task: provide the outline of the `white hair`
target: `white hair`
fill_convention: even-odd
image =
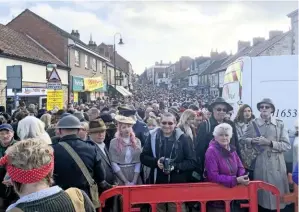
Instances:
[[[48,134],[45,130],[45,124],[39,119],[33,116],[28,116],[26,117],[20,121],[18,123],[17,133],[21,140],[32,138],[36,138],[39,137],[43,138],[43,140],[47,141],[48,144],[52,144],[51,139]]]
[[[230,125],[226,123],[224,123],[217,125],[214,129],[213,134],[214,136],[218,136],[222,134],[228,134],[231,139],[233,133],[233,129],[232,129],[231,125]]]

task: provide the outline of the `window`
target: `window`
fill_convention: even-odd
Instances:
[[[105,57],[109,58],[109,52],[105,52]]]
[[[91,67],[94,73],[95,72],[97,71],[97,67],[96,60],[97,59],[93,58],[91,60]]]
[[[85,68],[88,69],[89,67],[89,62],[88,57],[89,56],[85,55]]]
[[[76,66],[80,66],[80,56],[78,51],[76,49],[75,52],[75,64]]]

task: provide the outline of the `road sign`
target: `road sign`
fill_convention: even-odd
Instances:
[[[48,79],[47,88],[49,90],[62,90],[62,85],[60,77],[55,67],[53,67],[53,69],[50,74]]]
[[[47,89],[50,90],[62,90],[62,83],[60,82],[48,82],[47,85]]]
[[[59,77],[58,73],[54,67],[50,74],[48,80],[48,82],[61,82],[60,75]]]
[[[48,90],[47,93],[47,110],[52,110],[56,107],[60,108],[58,109],[63,109],[64,104],[63,97],[63,91],[61,90]]]

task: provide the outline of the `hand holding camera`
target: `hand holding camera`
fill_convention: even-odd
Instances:
[[[163,170],[164,173],[168,175],[169,174],[174,170],[174,167],[173,160],[169,158],[168,158],[163,157],[159,159],[157,163],[158,167],[162,170]]]

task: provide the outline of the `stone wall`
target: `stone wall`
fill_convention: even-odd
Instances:
[[[292,33],[289,33],[279,41],[269,48],[260,54],[259,56],[268,56],[287,55],[291,55],[292,51]]]

